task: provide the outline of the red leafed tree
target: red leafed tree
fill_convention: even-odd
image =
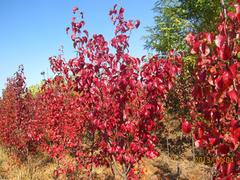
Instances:
[[[88,31],[83,29],[85,23],[83,20],[83,14],[78,12],[78,8],[74,8],[73,13],[78,15],[72,19],[71,28],[67,28],[67,33],[71,32],[71,38],[73,42],[73,46],[77,53],[76,57],[66,61],[62,55],[50,58],[51,68],[56,75],[54,79],[46,81],[39,98],[41,99],[35,107],[39,110],[35,117],[36,123],[32,129],[31,135],[37,140],[42,142],[44,149],[48,151],[53,157],[60,158],[64,152],[70,152],[75,159],[76,166],[68,168],[69,171],[78,170],[84,167],[91,171],[93,167],[104,164],[110,166],[114,174],[119,173],[124,179],[131,178],[136,178],[134,171],[134,165],[144,156],[152,158],[158,156],[159,154],[155,147],[158,140],[156,132],[159,128],[159,122],[163,117],[164,108],[163,103],[174,83],[175,76],[180,73],[181,67],[181,56],[170,51],[166,59],[162,59],[155,55],[146,62],[141,59],[131,56],[128,52],[130,33],[133,29],[138,28],[140,21],[128,20],[124,20],[124,8],[119,8],[115,5],[109,14],[115,27],[115,35],[110,42],[106,41],[103,35],[99,34],[95,34],[90,38]],[[122,168],[117,168],[119,163]],[[110,46],[113,50],[111,53]]]
[[[0,112],[1,116],[0,127],[1,128],[0,135],[1,142],[7,147],[16,151],[20,156],[22,158],[26,157],[24,154],[32,150],[33,146],[33,142],[31,140],[28,136],[28,126],[32,117],[33,117],[33,112],[31,108],[32,104],[32,97],[28,92],[25,85],[25,77],[23,71],[23,66],[19,66],[19,69],[12,78],[9,78],[6,87],[3,91],[3,96],[0,102],[0,107],[1,105]]]
[[[194,101],[191,102],[192,108],[193,132],[196,146],[205,149],[214,156],[217,156],[216,167],[217,171],[215,175],[219,178],[235,178],[240,171],[240,149],[239,145],[240,135],[240,77],[239,70],[240,66],[239,59],[239,52],[240,48],[239,44],[240,20],[240,3],[229,3],[229,11],[224,7],[223,13],[221,14],[222,22],[218,25],[218,34],[208,33],[202,33],[195,35],[191,33],[186,37],[186,41],[190,45],[191,53],[196,55],[197,61],[194,76],[195,81],[193,91]],[[222,157],[226,157],[229,156],[233,157],[233,162],[228,163],[220,160]],[[224,1],[222,1],[222,5],[224,5]]]

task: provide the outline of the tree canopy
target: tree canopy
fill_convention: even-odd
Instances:
[[[221,7],[220,0],[158,0],[155,4],[153,11],[156,13],[154,26],[146,28],[149,34],[145,37],[146,39],[146,48],[164,52],[172,48],[175,49],[182,50],[186,49],[186,43],[183,41],[187,33],[192,32],[196,33],[201,32],[214,32],[219,21],[219,15],[221,11]],[[227,1],[224,2],[227,3]]]

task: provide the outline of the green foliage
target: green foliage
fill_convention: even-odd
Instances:
[[[36,96],[40,91],[41,85],[42,83],[39,84],[33,85],[32,85],[28,87],[29,92],[34,96]]]
[[[155,25],[147,28],[149,35],[145,37],[146,39],[146,48],[153,49],[159,52],[160,51],[165,52],[171,48],[179,50],[185,50],[187,47],[184,39],[187,33],[192,32],[196,33],[205,31],[209,32],[213,32],[216,30],[216,26],[219,21],[219,15],[221,11],[220,0],[159,0],[155,3],[154,12],[158,14],[155,17]],[[228,2],[225,0],[226,4]]]

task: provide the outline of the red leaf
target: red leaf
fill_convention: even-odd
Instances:
[[[240,127],[234,130],[234,138],[236,138],[238,142],[238,139],[240,139]]]
[[[203,138],[204,136],[204,129],[202,127],[198,129],[198,136],[199,138]]]
[[[205,56],[209,55],[210,52],[210,48],[205,44],[207,43],[201,43],[199,48],[203,56]]]
[[[170,49],[168,53],[171,57],[172,56],[174,55],[174,49]]]
[[[235,162],[230,162],[228,165],[227,170],[227,174],[230,175],[234,170],[235,166]]]
[[[235,78],[237,74],[238,70],[238,63],[236,62],[233,64],[232,64],[229,68],[233,76],[233,78]]]
[[[141,57],[141,61],[144,61],[146,56],[147,55],[145,55]]]
[[[204,35],[208,43],[211,44],[213,42],[214,36],[212,33],[204,33]]]
[[[216,86],[216,89],[220,89],[224,90],[229,87],[232,83],[233,80],[232,75],[232,74],[227,71],[226,71],[221,75],[223,76],[218,76],[220,77],[216,78],[215,82]]]
[[[197,42],[194,41],[192,45],[191,52],[190,50],[191,54],[195,54],[199,52],[199,50],[200,42],[196,41]]]
[[[231,55],[230,53],[230,49],[226,44],[224,45],[220,48],[219,48],[218,52],[219,50],[219,55],[221,59],[225,60],[229,60]]]
[[[223,82],[225,86],[230,86],[232,83],[233,78],[231,74],[232,73],[230,73],[227,71],[225,71],[222,76]]]
[[[150,158],[154,158],[160,155],[159,154],[157,151],[147,151],[146,154],[147,157]]]
[[[190,122],[189,122],[184,119],[182,122],[182,131],[187,134],[191,132],[191,130],[192,126]]]
[[[88,38],[89,35],[87,30],[86,30],[82,31],[85,33]]]
[[[218,140],[217,138],[209,138],[209,143],[210,141],[211,146],[213,146],[217,144]]]
[[[228,95],[233,103],[234,100],[237,104],[238,100],[238,96],[236,91],[234,90],[232,90],[228,92]]]
[[[195,35],[193,33],[189,33],[186,37],[185,39],[189,45],[192,45],[195,40]]]
[[[229,151],[229,146],[228,146],[225,144],[220,144],[218,148],[218,153],[223,154],[227,154]]]
[[[228,17],[232,20],[235,20],[236,16],[236,13],[230,12],[227,13]]]
[[[70,29],[70,27],[67,27],[66,29],[66,33],[67,35]]]
[[[235,10],[236,10],[236,14],[240,14],[240,5],[238,4],[234,4]],[[238,3],[240,3],[239,1]]]
[[[119,14],[122,16],[124,12],[124,8],[121,7],[119,11]]]
[[[140,25],[140,20],[136,20],[135,28],[136,27],[137,29]]]
[[[74,14],[79,10],[78,7],[74,7],[72,10],[72,11]]]
[[[202,148],[203,146],[203,140],[196,140],[195,143],[194,143],[197,148]]]
[[[227,174],[227,167],[225,163],[223,164],[221,164],[220,167],[220,171],[222,176],[226,176]]]
[[[126,25],[128,27],[126,28],[133,29],[134,27],[133,22],[131,21],[132,20],[128,21]]]
[[[226,37],[222,35],[217,35],[215,38],[215,43],[218,48],[221,48],[225,42],[226,41]]]

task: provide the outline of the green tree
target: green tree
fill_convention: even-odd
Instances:
[[[187,46],[186,45],[184,39],[188,32],[193,32],[195,33],[207,31],[208,32],[214,32],[219,21],[219,15],[222,9],[221,10],[220,0],[158,0],[155,4],[154,11],[157,15],[155,17],[155,25],[147,28],[149,35],[146,36],[146,48],[153,49],[159,52],[165,52],[171,48],[179,50],[185,50]],[[225,0],[226,4],[228,0]]]

